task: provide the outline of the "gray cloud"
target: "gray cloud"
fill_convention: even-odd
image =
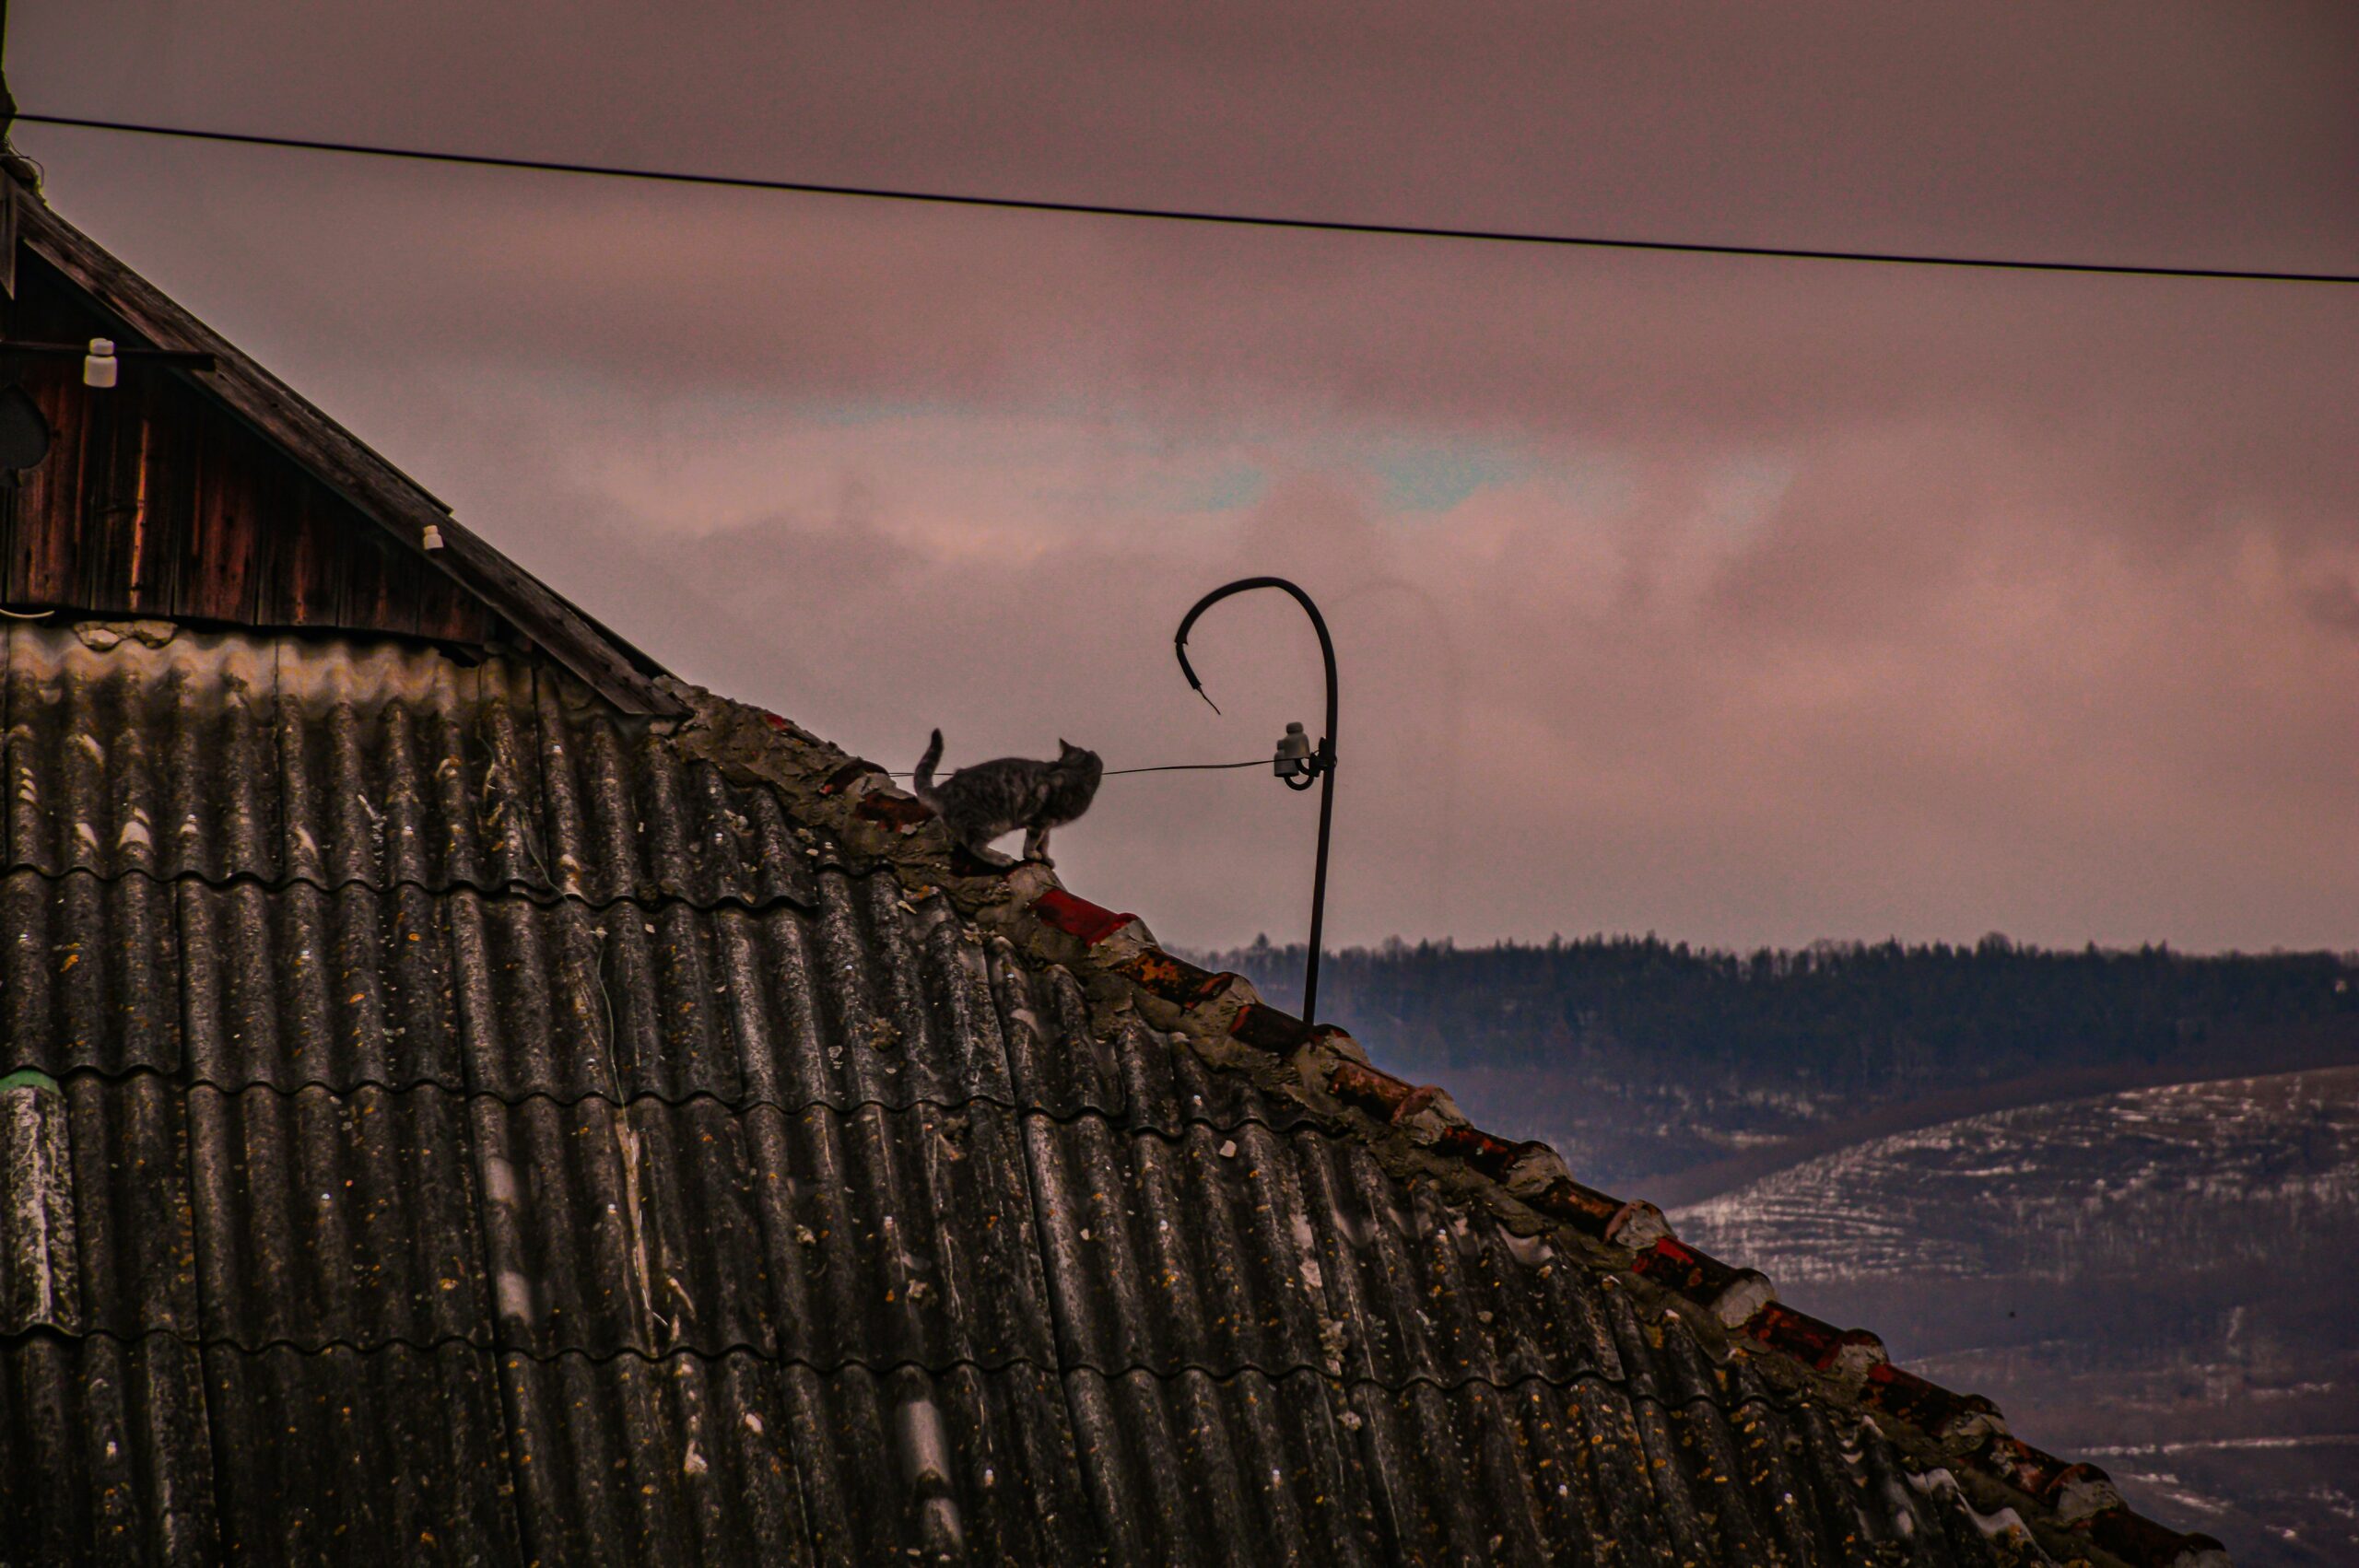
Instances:
[[[377,442],[508,548],[679,669],[903,766],[938,722],[958,757],[1086,740],[1121,763],[1252,755],[1318,701],[1314,648],[1288,605],[1236,603],[1197,634],[1217,720],[1178,680],[1168,632],[1202,588],[1250,570],[1298,575],[1330,609],[1347,671],[1333,929],[1341,938],[1650,928],[1719,942],[1884,934],[2348,945],[2359,537],[2349,291],[1876,270],[1524,251],[941,211],[142,145],[24,127],[62,208]],[[2359,53],[2347,14],[2281,8],[1730,10],[1685,35],[1664,12],[1585,7],[1560,36],[1379,7],[1287,33],[1257,9],[1168,24],[1080,7],[1039,24],[963,8],[710,12],[700,26],[427,8],[125,5],[105,29],[15,18],[12,83],[29,106],[846,180],[1733,239],[2324,266],[2359,253],[2358,131],[2334,80]],[[1309,878],[1309,802],[1242,773],[1120,781],[1059,849],[1073,881],[1187,942],[1299,933]]]

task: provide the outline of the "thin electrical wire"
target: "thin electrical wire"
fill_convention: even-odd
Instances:
[[[693,185],[1034,212],[1379,236],[1754,258],[1882,263],[1897,265],[2259,282],[2359,284],[2359,274],[2176,266],[1676,241],[1262,215],[910,190],[654,170],[209,130],[72,116],[18,113],[18,123],[229,144],[481,167],[649,181]]]
[[[1203,770],[1224,770],[1269,766],[1273,760],[1269,756],[1237,763],[1167,765],[1104,770],[1102,777],[1174,771]],[[898,778],[913,778],[915,773],[909,771],[893,771],[886,776]]]

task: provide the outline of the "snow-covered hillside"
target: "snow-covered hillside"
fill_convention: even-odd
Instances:
[[[2359,1068],[2139,1090],[1977,1116],[1842,1148],[1674,1213],[1680,1234],[1718,1255],[1766,1270],[1798,1306],[1879,1330],[1902,1362],[1996,1398],[2028,1439],[2107,1464],[2138,1503],[2162,1517],[2220,1534],[2249,1566],[2359,1562]]]
[[[1982,1115],[1851,1146],[1679,1211],[1681,1234],[1790,1281],[1891,1272],[2082,1277],[2152,1266],[2158,1244],[2186,1261],[2276,1266],[2350,1239],[2359,1214],[2359,1067],[2151,1089]]]

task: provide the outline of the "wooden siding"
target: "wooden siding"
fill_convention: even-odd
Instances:
[[[502,619],[178,373],[126,360],[117,388],[98,391],[82,385],[79,360],[50,357],[29,361],[21,380],[53,431],[48,457],[27,474],[12,506],[0,506],[0,604],[257,626],[388,632],[475,643],[501,634]],[[69,343],[119,333],[53,269],[30,253],[20,256],[11,337]]]

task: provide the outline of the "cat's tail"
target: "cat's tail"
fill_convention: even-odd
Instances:
[[[911,783],[911,792],[918,800],[931,807],[937,807],[933,785],[933,771],[944,751],[944,737],[939,728],[933,731],[929,746],[918,763]]]

